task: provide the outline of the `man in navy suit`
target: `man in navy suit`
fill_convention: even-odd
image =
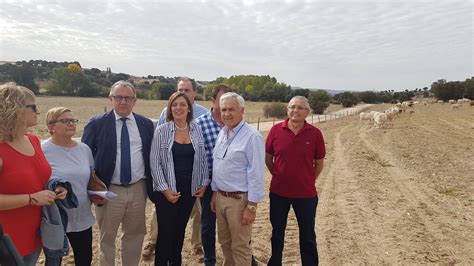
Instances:
[[[94,157],[96,174],[107,186],[109,190],[119,195],[107,201],[103,205],[96,208],[96,216],[100,231],[100,265],[115,265],[115,242],[118,229],[121,223],[123,233],[122,238],[121,265],[138,265],[139,263],[144,236],[146,232],[145,217],[145,211],[147,192],[151,195],[151,177],[149,159],[151,144],[153,138],[154,130],[152,121],[142,116],[132,112],[137,100],[135,87],[130,83],[125,81],[118,81],[112,86],[108,97],[113,107],[112,111],[92,118],[85,128],[82,141],[90,147]]]

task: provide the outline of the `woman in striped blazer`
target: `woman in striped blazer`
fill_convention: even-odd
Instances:
[[[196,198],[201,198],[210,182],[209,178],[207,160],[204,145],[204,140],[200,128],[193,120],[192,104],[184,93],[176,92],[170,96],[167,108],[166,123],[156,128],[151,149],[150,162],[153,180],[153,187],[158,226],[158,234],[155,252],[155,265],[181,264],[181,254],[186,226]]]

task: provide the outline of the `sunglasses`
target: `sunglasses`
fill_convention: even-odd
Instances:
[[[55,121],[52,121],[51,124],[58,122],[59,122],[66,125],[77,125],[79,121],[78,119],[69,119],[63,118],[65,119],[59,119]]]
[[[26,108],[30,108],[33,112],[38,113],[37,105],[35,104],[30,104],[25,106]]]

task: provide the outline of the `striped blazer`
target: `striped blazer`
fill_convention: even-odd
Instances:
[[[173,158],[172,152],[172,148],[175,138],[175,127],[173,121],[170,121],[158,126],[155,131],[152,143],[150,158],[151,173],[153,180],[153,191],[164,191],[167,189],[177,192]],[[190,138],[195,152],[193,165],[191,191],[193,196],[199,188],[204,186],[208,186],[210,182],[209,177],[207,157],[204,145],[204,140],[199,126],[192,120],[189,125],[190,129]]]

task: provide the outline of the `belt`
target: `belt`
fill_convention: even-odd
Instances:
[[[113,185],[122,187],[127,188],[133,185],[137,184],[141,181],[145,179],[142,178],[135,182],[127,184],[128,185],[122,184],[111,184]]]
[[[228,197],[236,199],[241,199],[241,194],[244,194],[248,192],[237,191],[233,192],[229,192],[218,190],[218,193],[223,196],[226,197]]]

